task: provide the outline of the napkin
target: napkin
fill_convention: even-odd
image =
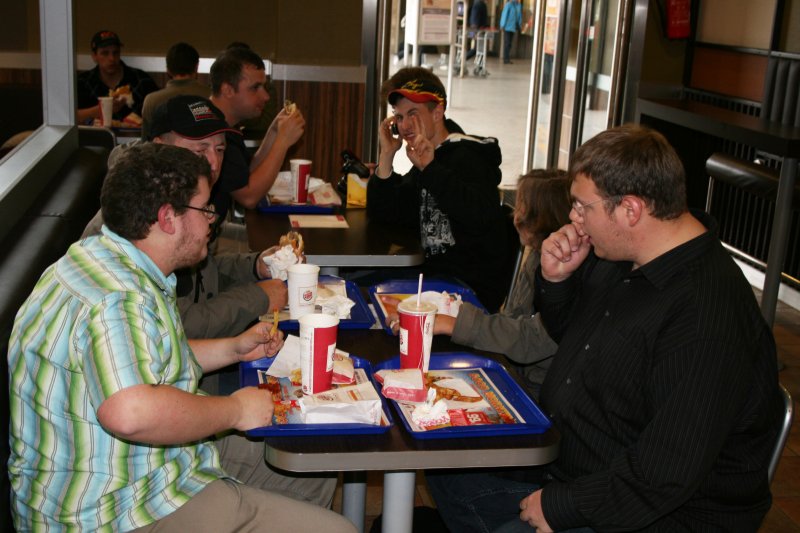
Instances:
[[[450,422],[450,417],[446,400],[442,399],[435,401],[436,393],[435,389],[429,389],[425,403],[415,407],[411,414],[412,422],[421,428],[428,429],[432,429],[439,426],[447,426]]]
[[[275,357],[271,365],[266,371],[267,375],[273,376],[279,378],[284,377],[293,378],[292,373],[297,371],[301,368],[300,357],[300,342],[299,337],[292,335],[287,335],[282,348]],[[350,354],[337,348],[334,353],[334,362],[339,358],[345,358],[349,359]]]
[[[278,279],[286,281],[288,277],[287,270],[289,266],[298,263],[299,260],[291,245],[288,244],[278,249],[275,253],[263,257],[263,260],[270,270],[270,274],[273,279]]]
[[[425,291],[420,294],[421,301],[432,303],[437,306],[437,313],[447,315],[453,317],[457,317],[459,311],[462,303],[461,295],[456,293],[449,293],[445,291],[440,292],[432,291]]]

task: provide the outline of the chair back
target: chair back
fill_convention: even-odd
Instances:
[[[784,415],[776,444],[769,462],[768,471],[768,479],[771,484],[777,468],[781,455],[789,434],[793,419],[793,402],[790,392],[780,383],[779,388],[784,404]]]
[[[800,127],[800,60],[791,58],[771,56],[768,63],[763,95],[761,117],[788,126]]]

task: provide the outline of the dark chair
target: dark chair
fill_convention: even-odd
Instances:
[[[774,477],[781,455],[789,434],[793,419],[793,401],[791,396],[787,389],[781,383],[779,386],[784,405],[784,415],[782,424],[775,447],[771,456],[768,468],[768,479],[771,484]]]

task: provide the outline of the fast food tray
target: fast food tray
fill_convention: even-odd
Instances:
[[[349,319],[341,319],[338,327],[345,330],[354,329],[370,329],[374,322],[374,318],[370,310],[357,285],[351,281],[347,281],[335,276],[329,275],[319,275],[319,283],[339,281],[344,281],[347,298],[355,302],[351,310]],[[299,330],[299,321],[290,319],[279,322],[279,328],[283,331],[294,331]]]
[[[394,424],[392,416],[386,399],[381,395],[383,417],[387,423],[386,425],[376,426],[368,424],[349,423],[337,424],[291,424],[267,426],[246,431],[247,436],[262,437],[292,437],[306,435],[310,436],[360,434],[380,434],[388,432]],[[269,368],[275,358],[265,358],[254,361],[239,363],[239,381],[241,387],[250,386],[259,386],[257,370]],[[378,391],[378,385],[375,381],[371,364],[367,360],[351,355],[355,368],[363,368],[374,386]]]
[[[393,404],[399,418],[410,435],[417,439],[437,439],[529,434],[541,434],[551,427],[551,422],[536,404],[500,363],[488,358],[465,352],[439,352],[431,354],[429,369],[435,370],[480,368],[489,377],[496,388],[525,421],[525,423],[513,424],[499,424],[449,427],[424,431],[415,431],[409,424],[395,400],[388,400]],[[399,355],[375,365],[375,371],[399,368]],[[378,389],[382,397],[382,389]]]
[[[259,212],[271,214],[332,214],[335,210],[336,206],[330,205],[300,204],[269,204],[266,200],[262,200],[257,204],[256,208]]]
[[[393,335],[393,333],[386,323],[386,317],[382,306],[379,301],[378,296],[381,294],[416,294],[418,289],[418,280],[390,280],[371,286],[368,290],[369,297],[373,304],[381,325],[388,334]],[[467,302],[486,312],[486,310],[472,289],[454,282],[436,279],[423,279],[422,292],[430,291],[454,293],[458,294],[462,297],[462,302]]]

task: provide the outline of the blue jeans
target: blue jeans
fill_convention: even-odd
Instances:
[[[504,35],[503,56],[502,58],[504,62],[510,61],[510,53],[513,39],[516,32],[504,30]]]
[[[477,471],[461,473],[426,472],[426,480],[437,505],[440,515],[451,531],[489,533],[509,522],[515,520],[522,525],[529,527],[519,519],[519,505],[520,501],[540,488],[538,484],[514,481]]]
[[[542,487],[538,482],[526,481],[521,476],[516,480],[486,472],[476,471],[451,472],[443,471],[430,471],[426,473],[427,483],[435,500],[440,515],[451,531],[485,533],[529,533],[533,530],[531,526],[519,519],[520,501]],[[568,530],[572,533],[593,533],[589,528]]]

